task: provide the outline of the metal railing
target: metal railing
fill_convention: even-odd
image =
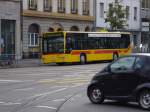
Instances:
[[[0,67],[16,67],[17,60],[16,59],[16,55],[14,54],[0,54]]]
[[[133,49],[133,53],[150,53],[150,48],[140,48],[138,47]]]

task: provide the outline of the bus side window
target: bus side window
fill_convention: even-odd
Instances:
[[[67,52],[71,52],[72,48],[72,46],[71,37],[68,37],[66,42],[66,46]]]
[[[95,42],[94,41],[95,45],[95,49],[98,49],[99,47],[99,42],[97,38],[94,40]]]
[[[104,37],[104,48],[107,49],[107,39],[108,38]]]
[[[99,47],[97,48],[104,48],[103,38],[98,37],[100,38],[98,39],[99,43]]]

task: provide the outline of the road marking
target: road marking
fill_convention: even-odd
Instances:
[[[44,93],[38,94],[35,95],[30,97],[30,98],[43,96],[49,95],[55,93],[63,91],[67,89],[68,88],[62,88],[57,90],[56,90]]]
[[[59,92],[66,90],[68,88],[63,88],[56,90],[52,91],[39,94],[36,94],[27,98],[19,99],[18,98],[17,102],[25,101],[23,100],[28,100],[38,97],[42,98],[48,95]]]
[[[8,102],[0,102],[1,105],[9,106],[12,105],[18,105],[22,103],[18,103]]]
[[[79,76],[81,77],[77,76],[79,77],[73,77],[75,78],[69,77],[62,79],[65,80],[82,80],[83,78],[83,80],[91,78],[88,76]]]
[[[65,101],[65,99],[57,99],[52,101],[57,102]]]
[[[23,74],[21,75],[34,76],[39,76],[44,75],[57,76],[53,74],[55,73],[37,73],[39,74],[35,73],[25,73],[27,74]],[[19,74],[15,74],[13,75],[17,75]]]
[[[73,86],[70,87],[74,88],[79,87],[84,85],[88,85],[84,83],[77,83]]]
[[[34,82],[36,80],[6,80],[2,79],[1,78],[0,83],[16,83],[29,82]]]
[[[47,83],[54,82],[56,80],[48,79],[43,79],[37,82],[42,83]]]
[[[11,83],[9,82],[14,83],[19,82],[23,82],[25,81],[17,80],[0,80],[0,83]]]
[[[25,88],[21,89],[15,89],[15,91],[27,91],[35,89],[33,88]]]
[[[90,81],[88,80],[76,80],[72,81],[74,80],[70,81],[69,80],[67,81],[61,81],[56,83],[62,84],[69,83],[74,83],[72,84],[77,83],[88,83]]]
[[[66,85],[62,86],[64,85],[59,85],[51,87],[52,89],[61,88],[69,88],[71,86]]]
[[[50,109],[57,110],[57,108],[48,106],[35,106],[33,107],[44,108]]]
[[[55,79],[51,80],[53,79],[43,79],[38,81],[38,83],[46,83],[44,84],[50,83],[63,84],[67,83],[65,84],[70,83],[86,83],[90,81],[92,79],[90,77],[84,76],[80,76],[82,77],[78,77],[72,78],[70,77],[58,79],[53,80]]]

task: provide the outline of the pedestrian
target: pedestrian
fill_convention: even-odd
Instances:
[[[2,37],[0,37],[0,51],[1,53],[4,52],[4,38]]]

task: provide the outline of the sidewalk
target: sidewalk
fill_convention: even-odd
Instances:
[[[37,67],[43,65],[40,59],[23,59],[21,60],[20,60],[16,62],[16,66],[17,68],[28,67]]]
[[[23,60],[18,60],[13,63],[12,65],[0,66],[0,69],[7,68],[17,68],[30,67],[35,67],[42,66],[43,65],[40,59],[21,59]]]

